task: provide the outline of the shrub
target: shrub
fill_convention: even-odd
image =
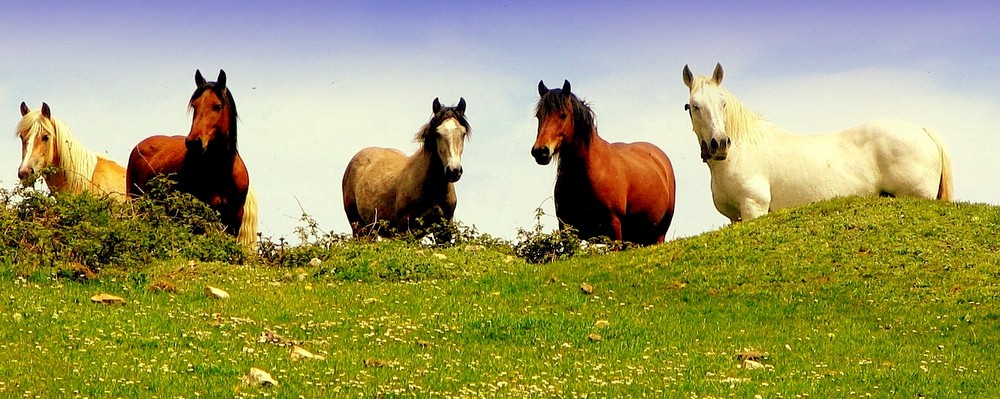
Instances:
[[[0,263],[20,266],[22,274],[30,274],[43,267],[82,267],[94,271],[107,267],[130,268],[140,267],[154,260],[181,257],[193,260],[238,263],[245,261],[245,253],[235,240],[224,233],[217,214],[206,205],[189,195],[169,190],[169,180],[163,179],[154,182],[150,195],[122,203],[110,197],[86,193],[78,195],[52,194],[20,186],[10,190],[0,188],[0,227],[5,232],[0,238]]]

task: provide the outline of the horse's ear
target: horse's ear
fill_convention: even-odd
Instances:
[[[226,83],[227,79],[226,74],[221,68],[216,83],[216,87],[221,90],[226,88]]]
[[[682,74],[682,79],[685,85],[690,89],[692,88],[693,81],[694,79],[693,74],[688,65],[686,64],[683,69]]]
[[[22,103],[20,105],[20,112],[22,117],[26,115],[26,114],[30,112],[30,110],[23,100]]]
[[[540,96],[544,96],[549,90],[544,84],[542,80],[540,80],[538,86],[538,91],[540,95]]]
[[[721,65],[721,63],[717,63],[713,73],[713,78],[712,76],[713,81],[716,85],[720,85],[722,83],[723,77],[724,76],[723,69]]]
[[[195,79],[196,86],[199,87],[206,83],[205,79],[200,72],[200,70],[196,70]]]
[[[456,108],[459,113],[464,113],[466,109],[466,103],[463,97],[460,97],[460,100]]]
[[[570,94],[571,92],[571,86],[569,81],[568,80],[564,80],[564,86],[563,84],[562,90],[563,94]]]
[[[441,110],[442,106],[439,100],[439,98],[435,98],[432,105],[432,114],[436,114]]]
[[[42,115],[46,118],[51,118],[51,111],[47,103],[43,102],[42,104],[41,111]]]

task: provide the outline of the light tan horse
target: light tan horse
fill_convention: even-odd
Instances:
[[[414,155],[408,157],[397,149],[371,147],[363,149],[354,156],[347,166],[342,182],[344,206],[355,237],[363,235],[380,222],[386,222],[390,230],[378,232],[387,235],[410,230],[452,219],[457,202],[453,183],[459,180],[462,174],[461,157],[465,141],[472,130],[465,118],[466,103],[462,98],[456,107],[443,107],[437,98],[433,101],[431,119],[415,136],[422,146]],[[419,218],[423,225],[416,223]]]
[[[40,109],[32,112],[23,101],[20,106],[22,118],[17,127],[17,134],[22,143],[22,160],[18,169],[18,177],[26,183],[45,168],[51,166],[55,167],[54,172],[43,176],[47,186],[51,192],[78,194],[87,191],[105,195],[110,195],[120,200],[126,199],[125,177],[125,168],[121,165],[103,155],[89,150],[80,143],[65,124],[51,116],[51,110],[45,102]]]
[[[687,107],[701,147],[701,158],[710,168],[713,199],[717,210],[734,222],[756,218],[771,211],[841,196],[883,195],[919,197],[951,201],[953,188],[950,159],[938,134],[926,127],[909,122],[887,119],[880,119],[834,133],[815,135],[792,134],[752,112],[737,98],[721,85],[724,76],[722,66],[717,64],[712,76],[695,76],[686,65],[682,72],[682,80],[689,89],[690,97]]]
[[[48,166],[52,166],[56,169],[43,177],[50,192],[78,194],[85,192],[93,192],[102,195],[110,195],[119,200],[126,200],[126,168],[101,154],[90,151],[79,142],[68,127],[59,119],[52,117],[50,107],[44,102],[41,109],[33,111],[22,101],[20,108],[22,118],[17,127],[17,134],[22,142],[22,160],[18,169],[18,176],[23,182],[31,178]],[[251,187],[244,208],[243,225],[247,227],[242,229],[236,239],[246,248],[255,251],[257,244],[257,204],[254,192]]]

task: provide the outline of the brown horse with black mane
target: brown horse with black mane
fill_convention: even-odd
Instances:
[[[537,137],[531,152],[538,164],[545,165],[558,155],[557,176],[554,193],[555,208],[560,227],[571,226],[585,239],[603,236],[616,240],[648,245],[663,242],[674,212],[675,196],[675,183],[672,165],[664,152],[652,144],[644,142],[630,143],[609,143],[598,135],[593,112],[588,105],[572,93],[570,83],[566,81],[561,89],[548,89],[541,80],[538,86],[540,98],[536,108],[538,123]]]
[[[189,193],[219,212],[227,233],[236,236],[240,233],[249,184],[249,178],[246,167],[237,150],[237,109],[232,95],[226,84],[226,74],[221,69],[216,82],[207,82],[197,70],[195,77],[196,88],[189,102],[189,106],[193,111],[193,120],[188,136],[152,136],[142,141],[132,150],[127,167],[127,185],[130,196],[142,195],[147,191],[150,180],[158,175],[168,175],[176,182],[175,189]]]

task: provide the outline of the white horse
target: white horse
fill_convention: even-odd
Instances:
[[[866,195],[909,196],[951,201],[953,188],[950,160],[939,136],[929,128],[899,120],[879,119],[840,132],[820,135],[794,135],[746,108],[744,104],[721,86],[724,71],[718,63],[712,77],[694,76],[687,65],[683,70],[683,81],[690,91],[690,101],[686,106],[701,147],[701,158],[710,167],[713,198],[716,208],[733,222],[756,218],[771,211],[841,196]]]

